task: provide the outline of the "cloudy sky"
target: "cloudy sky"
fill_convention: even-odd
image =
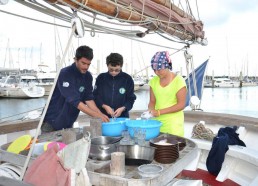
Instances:
[[[209,68],[209,73],[213,69],[215,74],[221,73],[234,75],[239,73],[242,68],[243,73],[247,73],[250,75],[258,75],[258,68],[257,64],[258,60],[258,23],[257,19],[258,15],[258,0],[247,0],[249,1],[241,0],[211,0],[207,1],[203,0],[198,0],[201,18],[204,22],[206,34],[209,44],[205,49],[211,57]]]
[[[258,76],[258,23],[257,19],[258,15],[258,0],[208,0],[198,0],[198,6],[200,19],[204,22],[204,28],[205,34],[208,40],[208,46],[203,46],[195,45],[191,47],[191,51],[195,67],[196,67],[210,57],[210,60],[207,71],[208,75],[238,75],[242,69],[243,74],[254,75]],[[0,13],[1,26],[0,37],[0,67],[6,66],[7,67],[13,66],[23,68],[36,68],[40,62],[48,63],[53,69],[55,64],[56,56],[62,56],[70,34],[70,29],[66,28],[57,27],[24,19],[1,12]],[[150,60],[155,51],[162,50],[167,50],[166,48],[150,46],[118,37],[97,34],[92,38],[88,32],[82,39],[73,39],[73,45],[67,56],[68,60],[72,61],[74,51],[78,45],[85,44],[91,46],[94,50],[95,55],[94,60],[103,62],[106,56],[111,52],[119,52],[125,57],[127,71],[137,71],[147,65],[149,65]],[[0,10],[20,14],[34,18],[53,22],[54,19],[30,9],[10,0],[7,5],[0,5]],[[175,71],[185,68],[183,53],[178,53],[172,56]],[[102,70],[105,70],[105,64],[101,63]],[[92,66],[92,70],[96,68],[96,63]],[[169,46],[173,47],[173,42]],[[67,27],[71,25],[66,23]],[[130,65],[133,60],[133,66]]]

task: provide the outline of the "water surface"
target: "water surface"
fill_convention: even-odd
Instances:
[[[254,87],[230,88],[204,88],[202,100],[201,105],[201,109],[208,112],[224,113],[241,115],[254,117],[258,117],[258,86]],[[42,98],[30,99],[14,99],[0,98],[0,120],[9,119],[9,117],[14,116],[20,118],[23,116],[19,114],[28,112],[36,109],[43,108],[47,101],[47,96]],[[140,90],[136,92],[137,99],[133,107],[133,110],[147,110],[147,106],[149,101],[149,90]]]

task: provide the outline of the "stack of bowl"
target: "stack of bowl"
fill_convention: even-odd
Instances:
[[[178,142],[179,150],[180,151],[184,149],[186,145],[186,139],[181,137],[175,136],[173,137],[172,135],[171,138],[173,138]]]
[[[178,141],[176,140],[172,137],[161,136],[150,140],[150,146],[156,147],[154,158],[155,160],[156,161],[160,163],[167,164],[175,162],[179,157],[179,148]]]

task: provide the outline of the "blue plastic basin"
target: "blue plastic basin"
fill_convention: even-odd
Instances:
[[[110,136],[114,137],[121,136],[123,130],[127,130],[126,123],[128,120],[129,122],[129,118],[114,118],[116,119],[110,118],[110,122],[103,122],[102,125],[102,135],[105,136]]]
[[[126,123],[126,125],[128,128],[129,133],[132,138],[134,137],[134,129],[137,129],[144,130],[146,134],[145,139],[145,140],[149,140],[158,136],[160,132],[161,122],[156,120],[128,120]]]

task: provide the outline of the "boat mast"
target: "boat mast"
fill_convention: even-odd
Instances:
[[[226,48],[227,56],[228,70],[228,77],[230,78],[231,73],[230,72],[230,62],[229,58],[228,45],[228,39],[226,35]]]

